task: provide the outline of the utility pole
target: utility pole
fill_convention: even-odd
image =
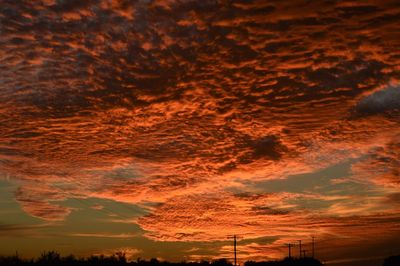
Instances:
[[[234,242],[234,266],[237,266],[237,239],[238,239],[237,235],[232,235],[234,236],[228,236],[228,238],[233,238]]]
[[[288,247],[288,257],[290,260],[291,256],[291,249],[292,245],[293,244],[289,243],[285,245],[289,246]]]
[[[302,251],[301,240],[298,240],[299,244],[299,258],[303,257],[302,256]]]
[[[312,258],[314,258],[315,254],[315,236],[312,236]]]
[[[236,244],[237,240],[236,242],[236,235],[234,235],[234,266],[237,266],[237,257]]]
[[[306,258],[306,251],[308,250],[302,250],[303,254],[303,258]]]

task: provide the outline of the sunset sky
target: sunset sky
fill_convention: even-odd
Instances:
[[[330,265],[380,265],[382,258],[400,253],[400,4],[397,0],[356,1],[252,0],[0,0],[0,255],[19,254],[26,257],[38,256],[43,250],[56,250],[65,255],[111,254],[123,250],[132,259],[153,257],[175,261],[233,257],[230,235],[239,234],[238,261],[280,259],[287,255],[286,243],[294,243],[301,239],[310,255],[312,235],[316,240],[316,256]]]

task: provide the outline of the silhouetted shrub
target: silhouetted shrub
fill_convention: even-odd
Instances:
[[[216,266],[232,266],[232,262],[231,264],[227,259],[223,258],[220,259],[212,261],[211,265]]]

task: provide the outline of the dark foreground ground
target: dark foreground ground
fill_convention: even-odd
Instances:
[[[91,256],[87,258],[77,258],[72,255],[64,257],[60,256],[57,252],[52,251],[43,253],[38,259],[23,259],[18,256],[0,256],[0,266],[8,266],[17,265],[26,266],[30,265],[35,266],[51,266],[55,265],[60,266],[110,266],[233,266],[232,263],[225,259],[221,259],[212,261],[190,262],[181,262],[177,263],[162,261],[158,261],[157,259],[145,260],[137,259],[136,261],[128,262],[124,254],[116,254],[112,256]],[[318,260],[313,258],[290,259],[286,258],[279,261],[259,261],[261,262],[249,261],[245,262],[243,266],[320,266],[324,265]],[[382,266],[400,266],[400,255],[386,258]]]

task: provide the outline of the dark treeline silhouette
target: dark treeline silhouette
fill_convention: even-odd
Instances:
[[[307,257],[303,258],[288,258],[288,257],[284,259],[279,261],[262,261],[258,262],[250,261],[245,262],[244,266],[321,266],[323,265],[319,260],[312,258]]]
[[[17,255],[11,256],[0,256],[0,266],[11,266],[15,265],[28,266],[90,266],[233,266],[233,264],[226,259],[221,259],[210,261],[188,262],[174,262],[160,261],[154,258],[149,260],[143,260],[139,258],[135,261],[128,261],[124,253],[117,253],[111,256],[107,256],[101,255],[97,256],[93,255],[85,258],[78,258],[72,255],[63,257],[58,252],[52,251],[41,253],[41,256],[36,259],[24,259]],[[244,263],[244,266],[322,266],[323,264],[318,260],[310,257],[298,258],[287,258],[277,261],[248,261]],[[400,255],[387,257],[383,262],[383,266],[400,266]]]
[[[14,265],[29,266],[51,266],[55,265],[60,266],[134,266],[233,266],[233,264],[226,259],[220,259],[211,261],[189,262],[174,262],[160,261],[156,259],[144,260],[140,259],[140,258],[135,261],[128,261],[126,258],[124,253],[117,253],[111,256],[106,256],[102,255],[98,256],[92,256],[85,258],[78,258],[72,255],[62,257],[58,252],[52,251],[41,253],[41,256],[36,259],[23,259],[17,255],[11,256],[0,256],[0,266],[10,266]],[[248,261],[244,263],[244,266],[320,266],[323,264],[316,259],[310,258],[295,259],[291,258],[285,258],[284,260],[278,261],[266,261],[262,262]]]

